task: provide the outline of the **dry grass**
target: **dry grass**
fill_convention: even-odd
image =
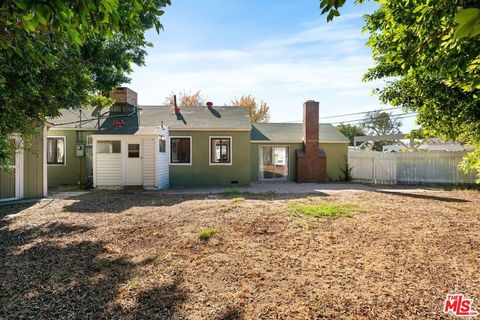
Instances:
[[[99,192],[73,199],[0,207],[0,319],[26,318],[45,319],[83,318],[88,319],[316,319],[438,319],[445,316],[441,313],[444,296],[450,292],[462,293],[474,299],[474,307],[480,310],[480,192],[454,190],[422,193],[373,192],[339,193],[329,197],[320,197],[240,194],[245,200],[233,200],[230,194],[223,199],[211,199],[206,196],[178,196],[133,192]],[[354,203],[360,210],[352,210],[349,217],[327,219],[291,213],[291,202],[306,206],[324,204],[339,207]],[[198,232],[211,225],[222,232],[222,237],[209,237],[209,241],[200,241]]]

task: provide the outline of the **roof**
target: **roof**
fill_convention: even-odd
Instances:
[[[249,131],[251,127],[251,120],[247,109],[241,107],[219,106],[209,109],[206,107],[180,107],[180,113],[176,114],[172,108],[165,106],[140,106],[140,127],[160,127],[163,120],[163,125],[172,130],[242,130]],[[126,116],[114,115],[116,118],[110,117],[101,120],[101,128],[104,128],[106,134],[130,134],[135,131],[134,125],[138,123],[136,115]],[[54,124],[55,128],[79,128],[79,111],[69,110],[63,109],[59,117],[48,120]],[[84,109],[82,113],[82,128],[97,130],[97,119],[92,115],[93,109],[89,110]],[[123,120],[126,125],[112,130],[112,125],[114,120]]]
[[[56,129],[69,128],[77,128],[97,130],[97,123],[98,119],[92,115],[93,109],[82,109],[82,122],[80,127],[80,110],[61,109],[59,117],[51,118],[47,119]],[[100,121],[103,122],[103,119]]]
[[[303,123],[257,123],[252,125],[251,140],[254,141],[288,142],[297,143],[303,141]],[[319,141],[324,143],[328,142],[345,143],[349,143],[349,140],[332,125],[325,123],[321,123],[319,126]]]
[[[180,107],[180,113],[176,115],[172,108],[163,106],[141,106],[140,121],[142,126],[159,126],[161,122],[171,130],[196,130],[201,129],[224,130],[250,130],[251,126],[251,122],[248,110],[241,107],[219,106],[209,109],[203,106],[191,107]]]

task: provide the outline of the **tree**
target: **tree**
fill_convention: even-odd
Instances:
[[[366,114],[361,125],[365,134],[369,135],[391,135],[400,133],[401,122],[389,113],[382,111],[372,111]]]
[[[338,130],[350,140],[349,146],[353,146],[354,144],[354,137],[357,136],[363,136],[365,135],[362,128],[358,125],[346,124],[340,123],[342,124],[337,125],[336,128]]]
[[[401,122],[389,113],[380,111],[376,110],[378,111],[373,111],[366,114],[362,123],[362,127],[364,132],[368,135],[383,136],[391,135],[400,133]],[[383,141],[377,141],[373,143],[372,149],[376,151],[382,151],[384,145],[390,144],[394,141],[390,140]]]
[[[89,106],[107,106],[113,102],[102,96],[119,84],[130,81],[126,74],[131,72],[131,63],[142,65],[146,54],[145,48],[150,45],[144,38],[145,31],[153,27],[158,30],[162,27],[158,19],[163,13],[162,8],[169,4],[169,0],[134,0],[40,1],[13,0],[1,2],[0,11],[0,165],[10,163],[16,147],[7,138],[13,133],[21,134],[27,148],[29,138],[35,134],[47,118],[57,116],[61,108],[74,108]]]
[[[467,169],[476,169],[480,176],[480,33],[480,13],[477,0],[444,0],[432,1],[424,0],[406,1],[386,0],[379,2],[379,9],[365,17],[366,25],[364,29],[370,33],[368,44],[372,50],[376,65],[366,73],[364,80],[369,81],[385,79],[387,84],[376,91],[382,101],[391,105],[418,112],[417,123],[421,125],[424,136],[436,136],[444,139],[457,141],[476,147],[477,152],[472,152],[464,158],[462,168]],[[344,4],[345,0],[334,0],[334,5],[325,11],[337,10],[340,5]],[[332,1],[322,0],[321,4]]]
[[[269,111],[269,107],[266,102],[262,101],[258,104],[255,98],[250,95],[243,95],[238,99],[232,100],[231,103],[234,106],[243,107],[248,109],[251,120],[254,123],[264,123],[269,122],[270,118]]]
[[[201,91],[199,90],[194,92],[190,92],[182,91],[177,97],[177,105],[180,107],[191,107],[204,106],[205,104],[205,100],[201,95]],[[174,95],[173,91],[170,95],[170,96],[166,97],[165,104],[172,107],[174,106]]]

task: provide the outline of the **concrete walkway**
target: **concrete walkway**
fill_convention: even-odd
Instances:
[[[241,192],[250,192],[254,193],[273,192],[280,194],[313,194],[317,193],[322,194],[332,194],[340,192],[360,192],[383,191],[394,190],[397,192],[430,192],[436,189],[429,188],[402,186],[378,186],[350,183],[324,183],[320,184],[314,183],[277,182],[253,182],[250,186],[236,187],[235,186],[229,187],[183,187],[173,188],[159,192],[169,194],[212,194],[221,193],[227,190],[238,190]]]

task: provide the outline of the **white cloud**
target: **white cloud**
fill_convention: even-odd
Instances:
[[[372,109],[377,107],[376,99],[370,95],[373,85],[361,82],[361,77],[368,68],[372,66],[372,61],[369,51],[365,49],[366,36],[350,22],[360,18],[356,15],[344,17],[328,25],[309,24],[301,31],[289,34],[284,34],[239,48],[229,48],[227,43],[224,48],[212,50],[193,50],[178,52],[169,52],[152,54],[147,57],[147,66],[136,69],[130,86],[139,93],[139,103],[144,104],[162,104],[165,98],[171,91],[194,90],[201,90],[206,97],[219,105],[227,104],[234,98],[244,94],[251,94],[260,99],[267,101],[271,107],[273,121],[285,121],[301,119],[301,104],[308,99],[320,100],[323,115],[331,115]]]

